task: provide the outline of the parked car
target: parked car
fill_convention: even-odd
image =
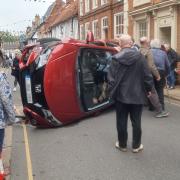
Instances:
[[[56,127],[67,124],[98,112],[112,104],[112,102],[109,98],[107,92],[107,69],[111,60],[111,55],[117,52],[114,48],[108,47],[104,47],[91,44],[86,44],[80,41],[70,39],[62,42],[58,40],[50,40],[34,45],[28,46],[24,49],[20,67],[20,80],[21,94],[25,115],[30,121],[32,125],[39,127]]]

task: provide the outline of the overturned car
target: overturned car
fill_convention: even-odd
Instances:
[[[41,40],[36,44],[25,47],[20,64],[20,82],[21,96],[25,115],[32,125],[39,127],[56,127],[67,124],[98,112],[107,107],[112,103],[109,99],[107,92],[107,69],[110,63],[112,55],[117,52],[114,48],[108,47],[103,47],[92,44],[87,44],[83,42],[71,39],[62,41],[50,38]]]

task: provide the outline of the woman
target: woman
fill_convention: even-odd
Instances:
[[[15,52],[15,58],[13,60],[12,70],[11,75],[13,75],[15,78],[14,82],[14,86],[13,91],[16,91],[17,84],[19,81],[19,61],[22,55],[20,50],[16,49]]]
[[[6,73],[5,75],[4,70],[2,67],[2,62],[0,65],[0,175],[1,177],[4,173],[4,170],[2,160],[2,152],[4,139],[5,133],[5,127],[8,125],[15,123],[20,122],[19,120],[15,118],[15,113],[13,101],[11,92],[11,88],[8,81],[7,80]]]

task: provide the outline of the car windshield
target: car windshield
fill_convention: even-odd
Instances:
[[[48,59],[49,56],[52,50],[51,48],[47,48],[45,51],[44,50],[42,54],[40,54],[40,56],[36,59],[35,63],[36,62],[38,66],[37,67],[37,68],[41,67],[47,63]]]
[[[105,44],[109,47],[117,47],[118,45],[114,43],[110,42],[108,42]]]

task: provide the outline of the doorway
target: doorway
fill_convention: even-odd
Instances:
[[[160,37],[159,35],[161,41],[164,43],[167,43],[171,45],[171,26],[167,27],[161,27],[160,30],[160,35],[159,33]]]

